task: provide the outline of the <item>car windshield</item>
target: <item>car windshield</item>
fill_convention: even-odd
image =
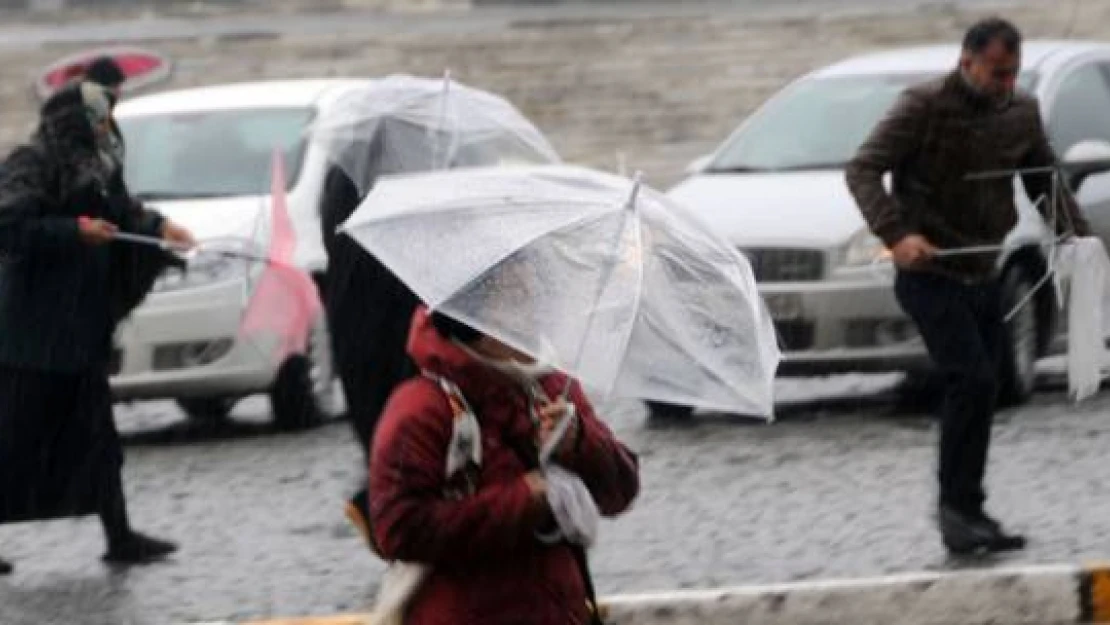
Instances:
[[[905,88],[935,76],[919,74],[892,74],[888,75],[846,76],[805,80],[788,88],[759,111],[728,140],[708,167],[707,172],[728,172],[837,169],[844,166]],[[1029,91],[1034,87],[1036,75],[1025,71],[1019,78],[1019,87]]]
[[[121,119],[119,123],[126,143],[126,177],[132,194],[147,199],[165,199],[262,195],[269,192],[273,150],[279,149],[283,155],[290,189],[297,180],[305,147],[304,131],[314,115],[310,108],[264,108],[207,111],[141,116]]]

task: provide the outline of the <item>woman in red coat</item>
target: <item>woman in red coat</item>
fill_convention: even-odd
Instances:
[[[430,570],[408,603],[406,625],[460,624],[465,623],[555,625],[585,624],[591,621],[581,548],[564,541],[552,543],[538,538],[554,527],[545,478],[536,468],[537,449],[567,410],[567,405],[544,397],[558,398],[568,378],[559,374],[538,373],[528,357],[449,318],[419,309],[414,316],[408,351],[423,373],[400,386],[390,399],[374,440],[370,470],[371,516],[376,547],[387,560],[423,564]],[[554,452],[553,461],[581,479],[602,516],[613,517],[627,510],[639,491],[638,460],[597,417],[581,389],[575,384],[570,394],[575,419]],[[450,456],[456,448],[461,407],[476,418],[477,439],[467,449],[462,469]]]

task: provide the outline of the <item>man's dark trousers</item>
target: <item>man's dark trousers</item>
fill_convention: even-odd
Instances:
[[[895,283],[895,292],[899,303],[916,324],[944,384],[939,462],[940,504],[965,514],[981,514],[985,496],[983,485],[994,413],[999,391],[998,376],[1006,332],[1002,317],[1000,288],[997,280],[969,284],[937,274],[911,271],[899,271]]]

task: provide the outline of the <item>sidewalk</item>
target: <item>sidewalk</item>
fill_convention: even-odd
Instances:
[[[946,573],[924,573],[849,580],[837,580],[708,590],[615,596],[603,601],[605,622],[614,625],[720,625],[740,623],[751,625],[1049,625],[1110,623],[1110,564],[1079,566],[1068,565],[968,570]],[[363,625],[366,615],[339,615],[335,616],[224,623],[217,625]]]

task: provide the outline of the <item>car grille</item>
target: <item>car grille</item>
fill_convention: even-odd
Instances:
[[[780,347],[783,351],[800,351],[809,349],[813,347],[815,331],[813,321],[776,321],[774,325],[777,333]]]
[[[818,281],[824,278],[825,262],[825,252],[818,250],[775,248],[740,249],[749,260],[757,282],[789,282]]]

